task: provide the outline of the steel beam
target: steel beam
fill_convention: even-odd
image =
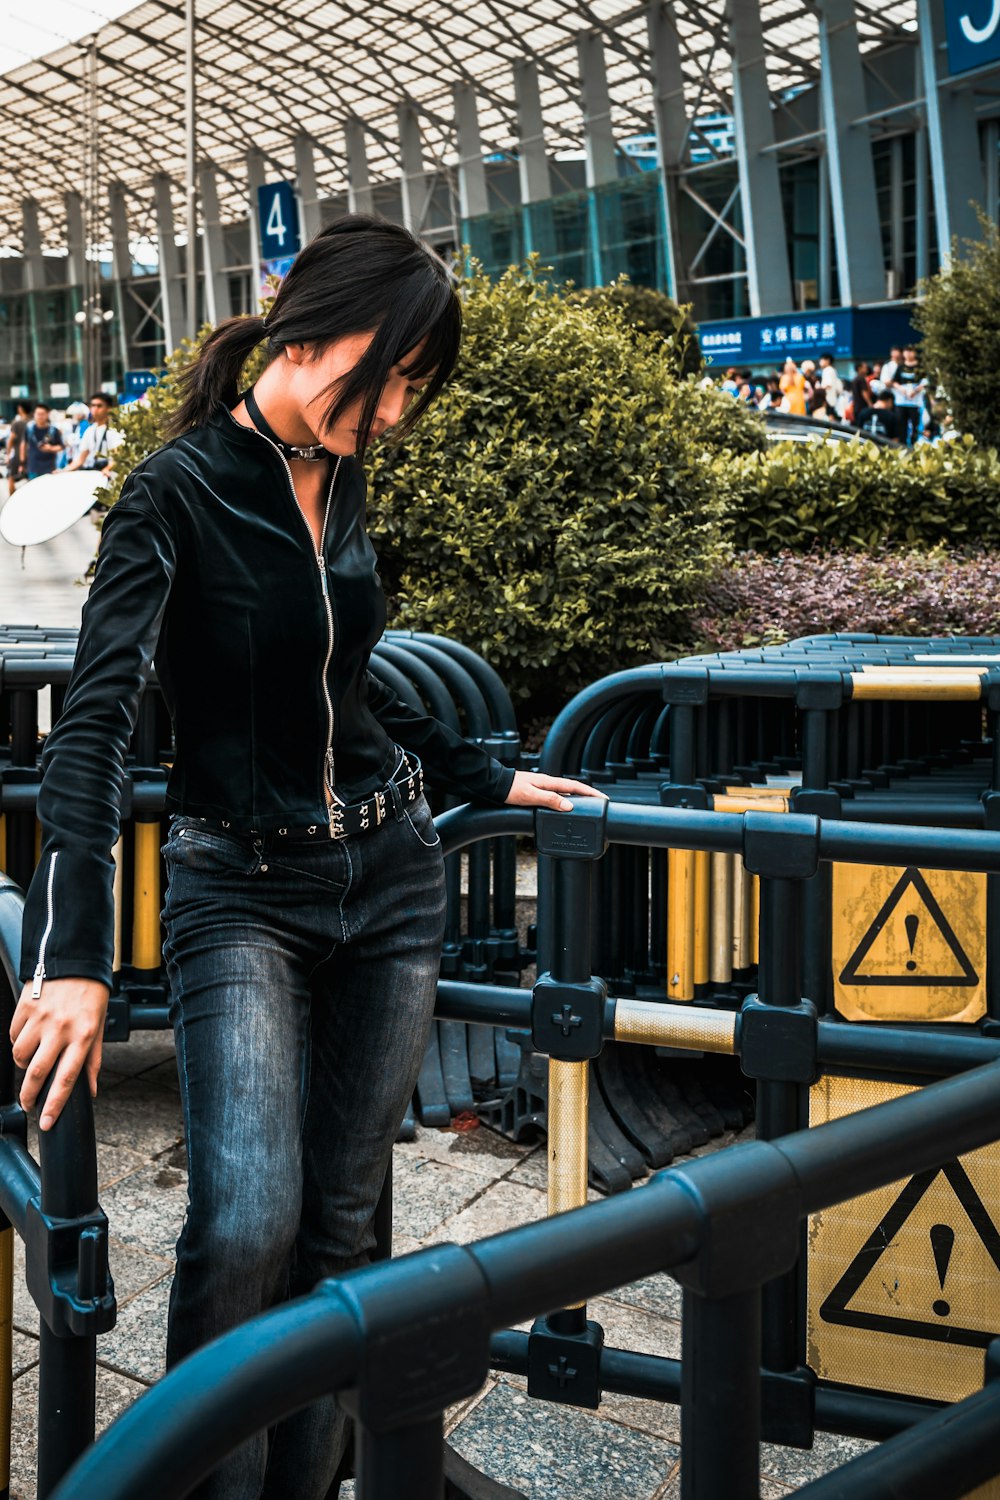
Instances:
[[[114,306],[116,315],[113,326],[117,331],[119,343],[119,353],[124,371],[130,368],[126,307],[125,286],[131,275],[131,259],[125,184],[117,181],[110,184],[109,199],[112,246],[112,267]]]
[[[985,188],[974,97],[971,86],[939,86],[949,73],[943,0],[917,0],[918,32],[924,83],[925,107],[939,255],[942,267],[951,263],[953,241],[980,237],[975,206],[984,202]]]
[[[182,272],[180,256],[175,236],[170,178],[164,172],[153,176],[156,211],[159,272],[166,351],[168,355],[179,343],[185,332],[185,315],[181,276]]]
[[[584,141],[586,156],[586,184],[589,189],[618,179],[618,165],[612,123],[603,36],[597,31],[578,34],[577,44],[581,89]]]
[[[518,134],[518,161],[520,193],[522,205],[546,200],[552,196],[550,173],[546,149],[537,64],[532,59],[521,59],[513,65],[513,76]]]
[[[423,230],[431,196],[424,163],[419,116],[414,105],[405,102],[398,105],[396,110],[400,143],[402,211],[404,226],[417,235]]]
[[[203,226],[203,263],[205,315],[208,322],[215,324],[232,316],[232,308],[229,279],[225,269],[224,233],[220,215],[216,171],[210,162],[202,162],[198,176],[198,190],[201,203]]]
[[[374,209],[374,200],[368,167],[364,125],[359,118],[351,116],[344,121],[344,128],[348,181],[348,206],[351,213],[372,213]]]
[[[23,242],[23,284],[28,306],[28,322],[30,337],[33,384],[39,400],[44,399],[40,354],[40,341],[36,297],[44,291],[44,268],[37,201],[26,197],[22,202]]]
[[[455,86],[453,93],[455,108],[458,161],[457,170],[460,218],[464,220],[485,215],[489,210],[488,192],[479,125],[476,97],[472,84],[462,83]]]
[[[86,238],[82,195],[73,189],[64,194],[67,254],[66,279],[69,285],[75,287],[83,287],[86,279]]]
[[[263,153],[257,147],[250,147],[246,154],[247,192],[250,248],[251,283],[249,311],[257,311],[260,302],[262,270],[261,257],[261,230],[259,213],[258,190],[266,184],[266,173]]]
[[[294,139],[295,172],[300,224],[300,238],[303,245],[313,238],[322,227],[321,209],[319,204],[313,142],[308,135],[299,132]]]
[[[886,296],[885,264],[881,240],[880,220],[869,127],[850,123],[865,113],[867,106],[854,0],[817,0],[820,52],[820,97],[825,133],[841,304],[845,306],[881,300]]]
[[[678,301],[683,265],[680,250],[677,192],[679,174],[683,164],[688,134],[688,125],[681,57],[681,47],[671,0],[652,0],[647,7],[647,29],[653,85],[654,119],[657,157],[662,183],[663,229],[666,291]]]
[[[733,112],[747,262],[747,280],[751,312],[754,316],[776,312],[788,312],[793,306],[787,242],[776,155],[765,150],[775,142],[760,11],[758,0],[726,0],[733,75]]]

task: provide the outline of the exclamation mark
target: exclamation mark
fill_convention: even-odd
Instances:
[[[913,954],[919,923],[919,917],[913,914],[908,914],[904,920],[910,953]],[[907,970],[911,972],[916,970],[917,965],[912,957],[906,963]]]
[[[943,1291],[955,1239],[955,1232],[949,1225],[935,1224],[930,1228],[930,1238],[940,1284]],[[933,1302],[933,1310],[938,1316],[947,1317],[951,1311],[949,1303],[942,1299]]]

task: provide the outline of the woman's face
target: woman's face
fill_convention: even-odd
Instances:
[[[351,457],[356,453],[362,404],[360,400],[347,408],[332,427],[323,430],[323,416],[331,401],[330,386],[348,374],[362,359],[375,336],[373,332],[344,337],[317,353],[315,346],[306,344],[287,345],[284,351],[292,366],[288,390],[308,428],[330,453]],[[411,380],[400,365],[395,365],[382,391],[371,431],[372,442],[399,422],[410,403],[428,382],[429,375]]]

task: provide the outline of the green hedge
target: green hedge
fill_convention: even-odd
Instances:
[[[819,544],[828,547],[874,547],[886,544],[925,545],[1000,542],[1000,461],[995,450],[980,448],[968,437],[936,445],[922,444],[911,450],[887,449],[865,441],[775,444],[762,454],[716,457],[712,467],[717,490],[728,512],[731,541],[738,549],[804,551]]]
[[[666,654],[677,647],[680,617],[697,592],[716,552],[721,515],[711,463],[723,442],[752,453],[764,447],[762,423],[728,396],[673,374],[660,336],[639,334],[606,303],[561,297],[527,271],[511,270],[496,283],[476,274],[465,286],[466,337],[460,368],[448,388],[405,445],[380,447],[373,469],[371,523],[394,624],[455,635],[493,662],[519,697],[566,695],[578,684],[626,663]]]

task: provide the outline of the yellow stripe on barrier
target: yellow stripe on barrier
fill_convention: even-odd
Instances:
[[[0,1231],[0,1490],[7,1493],[10,1477],[13,1367],[12,1333],[14,1255],[14,1229],[9,1226]]]
[[[694,957],[694,986],[707,986],[710,981],[710,957],[712,874],[711,854],[703,851],[695,852]]]
[[[760,893],[760,878],[755,875],[751,880],[750,942],[751,948],[751,961],[754,966],[759,965]]]
[[[667,990],[669,998],[676,1001],[689,1001],[694,999],[694,938],[695,864],[693,852],[670,849],[668,853],[667,930]]]
[[[111,853],[115,865],[113,882],[114,922],[114,943],[113,972],[117,973],[121,970],[123,958],[123,840],[120,835]]]
[[[132,951],[131,960],[133,968],[148,971],[159,969],[161,961],[160,919],[160,825],[158,820],[154,822],[134,822],[134,897]]]
[[[710,981],[713,985],[728,985],[732,979],[732,952],[733,944],[732,909],[733,897],[732,856],[722,853],[713,853],[711,857],[711,890],[710,935],[711,960]]]
[[[732,962],[734,971],[743,971],[750,965],[749,916],[749,877],[740,855],[731,855],[733,893],[732,902]]]
[[[737,1017],[734,1013],[630,999],[618,999],[615,1012],[615,1040],[620,1041],[729,1054],[734,1053]]]
[[[759,796],[756,789],[741,795],[715,794],[712,799],[712,810],[722,812],[738,814],[753,811],[776,812],[788,812],[788,798],[786,792],[770,797]]]
[[[884,667],[851,674],[852,696],[855,700],[939,701],[944,700],[978,700],[981,696],[984,670],[943,668],[938,670],[920,667]]]

